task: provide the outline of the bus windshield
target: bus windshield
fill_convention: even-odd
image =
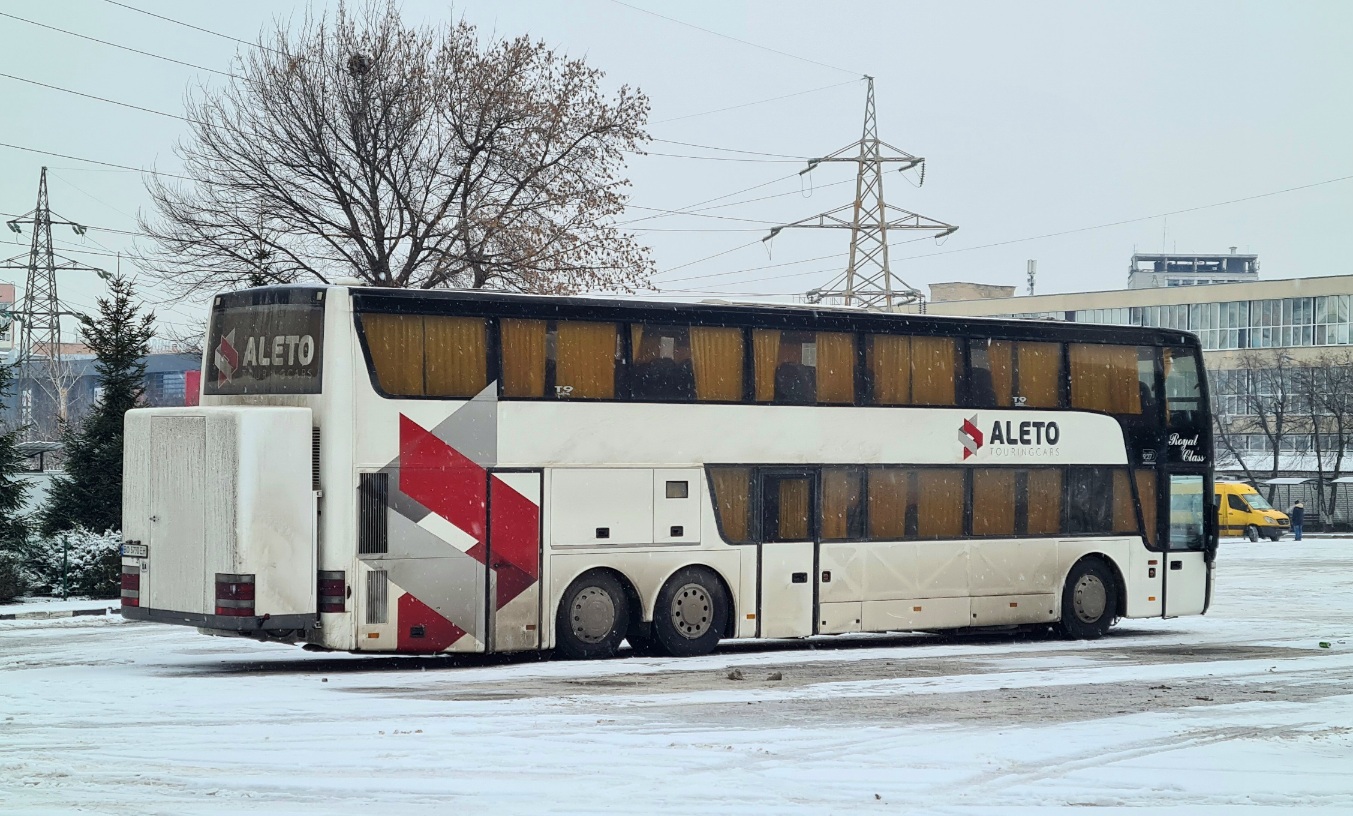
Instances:
[[[1245,500],[1252,509],[1259,510],[1271,510],[1275,509],[1266,501],[1262,495],[1257,493],[1244,496]]]

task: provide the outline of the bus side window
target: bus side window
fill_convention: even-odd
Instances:
[[[861,540],[864,536],[864,509],[863,505],[864,479],[863,469],[855,467],[828,467],[821,470],[821,539],[825,541]]]
[[[855,336],[849,333],[789,331],[758,329],[753,332],[753,349],[756,401],[784,404],[853,404],[855,375]]]
[[[546,345],[548,358],[553,363],[554,393],[546,395],[562,399],[613,399],[616,395],[616,381],[620,368],[621,348],[618,324],[575,321],[557,321],[552,333],[554,342]]]
[[[695,398],[695,380],[690,329],[685,326],[666,326],[631,324],[632,360],[630,371],[631,398],[638,400],[688,402]]]
[[[1012,407],[1055,408],[1060,406],[1061,348],[1059,343],[972,339],[969,344],[971,378],[970,397],[973,407],[1007,408]]]
[[[390,397],[413,397],[426,396],[460,398],[474,397],[488,385],[487,343],[487,321],[480,318],[370,313],[360,315],[362,330],[380,390]]]
[[[960,379],[960,368],[958,364],[958,343],[954,338],[876,334],[866,336],[866,380],[868,384],[868,403],[875,405],[912,405],[945,406],[957,405],[956,396]]]
[[[694,374],[696,400],[701,401],[736,402],[744,400],[744,334],[742,329],[737,328],[696,326],[689,329]]]
[[[710,466],[709,473],[714,507],[723,536],[731,543],[746,543],[752,541],[751,512],[751,501],[752,469],[745,467]]]
[[[1072,407],[1118,415],[1149,415],[1154,411],[1155,397],[1154,350],[1146,347],[1073,343],[1069,347]]]
[[[499,321],[501,356],[501,384],[503,397],[540,398],[545,396],[546,380],[546,364],[547,322],[543,320],[505,319]]]
[[[1009,537],[1017,534],[1017,482],[1024,473],[1013,468],[980,468],[972,470],[973,490],[971,531],[973,536],[986,537]]]
[[[1251,511],[1248,505],[1238,495],[1232,494],[1228,494],[1227,498],[1229,507],[1234,510],[1244,513],[1247,513]]]
[[[1066,532],[1073,535],[1096,534],[1107,534],[1112,531],[1115,507],[1112,501],[1113,480],[1108,468],[1082,467],[1070,467],[1067,473],[1066,485],[1067,527]]]
[[[1158,539],[1158,533],[1159,481],[1155,470],[1147,469],[1136,469],[1135,474],[1138,494],[1142,513],[1145,539],[1148,545],[1156,546]]]

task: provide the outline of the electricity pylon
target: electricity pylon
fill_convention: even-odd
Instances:
[[[53,251],[52,225],[68,225],[78,235],[84,235],[87,227],[53,214],[50,208],[46,181],[47,167],[42,167],[36,207],[24,215],[6,222],[10,231],[21,235],[24,224],[32,227],[32,235],[26,263],[17,263],[24,256],[18,255],[0,262],[0,269],[21,269],[27,272],[24,293],[13,318],[20,323],[17,361],[21,385],[21,400],[31,409],[32,399],[31,390],[35,381],[59,381],[62,368],[60,316],[71,312],[62,310],[57,293],[57,272],[67,270],[93,271],[106,278],[106,271],[67,259]],[[61,417],[65,417],[66,405],[60,403],[56,408]]]
[[[857,162],[856,196],[852,203],[793,223],[775,227],[764,240],[771,240],[781,231],[788,228],[851,229],[849,260],[841,289],[817,289],[806,293],[810,302],[837,302],[877,309],[921,301],[923,294],[893,274],[889,264],[888,234],[890,230],[925,230],[937,232],[937,238],[953,233],[958,227],[885,203],[883,179],[884,164],[899,164],[898,172],[919,166],[924,183],[924,160],[878,139],[873,78],[866,75],[867,93],[863,132],[860,140],[824,157],[810,160],[802,175],[827,162]],[[849,221],[843,213],[851,211]]]

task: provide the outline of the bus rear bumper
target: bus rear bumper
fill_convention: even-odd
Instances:
[[[167,610],[125,606],[121,607],[124,619],[191,626],[198,628],[238,633],[271,632],[282,630],[310,630],[318,627],[318,616],[310,614],[239,617],[182,612]]]

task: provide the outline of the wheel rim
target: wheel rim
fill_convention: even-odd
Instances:
[[[1107,606],[1107,593],[1103,582],[1097,576],[1088,574],[1081,576],[1074,587],[1073,596],[1073,609],[1078,619],[1085,623],[1097,623],[1103,616]]]
[[[593,586],[583,588],[574,597],[571,607],[572,632],[579,640],[591,644],[601,642],[614,629],[616,610],[614,599],[603,589]]]
[[[676,631],[687,639],[698,639],[709,631],[713,622],[713,603],[709,593],[703,586],[697,583],[690,583],[679,588],[674,595],[670,607],[670,617]]]

